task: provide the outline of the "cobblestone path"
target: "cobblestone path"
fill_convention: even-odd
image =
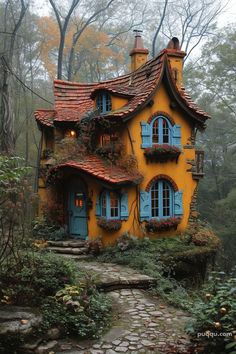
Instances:
[[[140,288],[148,288],[155,283],[155,279],[143,274],[140,274],[137,270],[124,266],[114,264],[110,263],[101,263],[93,261],[87,262],[81,261],[77,263],[79,268],[82,268],[92,273],[97,275],[97,285],[107,291],[113,290],[113,289],[130,287],[133,288],[139,287]]]
[[[61,343],[61,350],[58,354],[66,353],[69,354],[96,354],[147,353],[166,354],[177,353],[181,354],[188,353],[188,348],[191,346],[190,341],[184,330],[185,323],[189,320],[188,314],[164,303],[158,297],[152,296],[146,291],[139,289],[122,289],[109,292],[109,296],[111,296],[113,300],[115,316],[112,328],[99,340],[95,341],[86,341],[78,343]],[[93,268],[100,267],[101,273],[105,267],[107,272],[103,273],[103,277],[110,280],[119,277],[125,276],[125,274],[121,275],[114,274],[114,266],[116,270],[118,266],[104,264],[100,265],[94,262],[92,266],[87,264],[87,268]],[[129,271],[129,280],[132,280],[132,271],[137,276],[136,272],[127,268]],[[124,272],[124,268],[121,267]]]

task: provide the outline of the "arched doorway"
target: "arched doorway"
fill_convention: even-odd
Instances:
[[[88,234],[87,217],[86,197],[87,193],[87,189],[85,184],[83,180],[77,177],[73,177],[73,178],[68,180],[68,211],[69,231],[70,235],[76,238],[86,239]]]

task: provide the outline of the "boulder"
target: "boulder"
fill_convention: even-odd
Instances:
[[[27,335],[32,332],[33,328],[37,327],[41,324],[42,320],[42,316],[38,314],[32,309],[27,307],[9,306],[0,307],[0,336],[10,334],[18,334]]]
[[[44,344],[41,344],[35,351],[36,354],[49,354],[51,351],[53,354],[53,350],[57,348],[58,344],[59,343],[55,340],[51,341],[50,341]]]

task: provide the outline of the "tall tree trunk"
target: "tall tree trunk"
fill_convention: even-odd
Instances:
[[[1,112],[0,110],[1,118],[1,130],[0,135],[1,139],[0,148],[2,153],[8,154],[12,154],[15,148],[14,127],[14,122],[15,118],[12,99],[11,89],[12,67],[14,51],[14,47],[17,34],[19,30],[27,10],[27,6],[25,4],[25,0],[20,0],[21,5],[18,19],[13,18],[14,23],[14,27],[11,33],[11,37],[9,42],[9,46],[8,55],[5,57],[2,56],[1,59],[2,81],[0,89],[1,99],[0,97],[1,105]],[[10,6],[10,16],[12,16],[12,7],[13,5],[11,2],[7,3],[5,7],[5,19],[7,20],[8,9],[8,5]],[[7,51],[8,48],[6,39],[4,39],[4,47]],[[7,22],[6,20],[5,27],[5,31],[7,31]]]
[[[65,41],[65,33],[63,33],[65,32],[61,33],[60,42],[58,53],[58,60],[57,75],[57,79],[62,79],[63,67],[63,56]]]
[[[14,113],[12,102],[12,96],[10,93],[10,77],[11,75],[9,71],[4,58],[2,58],[2,73],[1,96],[1,144],[0,148],[2,153],[7,154],[12,154],[14,150],[15,146],[14,129],[14,122],[15,118]]]

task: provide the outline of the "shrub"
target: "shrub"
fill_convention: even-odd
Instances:
[[[55,326],[60,328],[61,332],[68,335],[75,335],[81,338],[87,337],[98,338],[108,325],[111,309],[111,301],[103,294],[99,294],[94,286],[87,287],[82,282],[75,286],[67,286],[61,290],[53,297],[48,299],[42,307],[43,313],[43,329],[45,330]]]
[[[9,266],[11,266],[11,262],[20,262],[20,249],[29,245],[30,225],[34,208],[33,208],[36,198],[32,191],[30,176],[30,169],[24,166],[24,160],[18,157],[0,156],[0,217],[1,221],[0,226],[0,267],[4,261],[5,267],[8,260],[10,258]]]
[[[62,240],[69,236],[68,235],[68,234],[65,226],[61,226],[57,224],[56,224],[44,217],[39,217],[41,218],[36,218],[33,223],[33,230],[32,230],[34,238],[38,239],[55,240]]]
[[[214,248],[218,249],[221,243],[219,238],[215,235],[209,224],[205,222],[198,220],[191,224],[186,231],[186,235],[189,237],[189,241],[196,245],[197,246],[211,246]]]
[[[91,255],[96,255],[100,254],[104,247],[102,241],[101,237],[97,237],[96,239],[90,240],[87,242],[88,252],[89,253],[93,254]]]
[[[18,267],[14,267],[11,269],[2,269],[0,273],[0,296],[1,302],[5,302],[17,305],[37,305],[43,302],[45,297],[53,295],[66,284],[73,282],[75,278],[76,270],[74,263],[66,260],[53,254],[38,253],[34,254],[32,254],[22,256],[22,263]]]
[[[197,337],[198,333],[203,334],[200,338],[208,348],[207,353],[217,354],[218,353],[231,353],[231,350],[236,349],[235,336],[236,302],[236,278],[232,277],[227,278],[226,280],[224,272],[213,272],[209,282],[205,288],[203,298],[195,304],[192,311],[194,316],[194,320],[187,327],[188,332]],[[225,333],[230,335],[226,336],[225,337]]]
[[[114,163],[116,163],[120,158],[122,154],[124,148],[123,144],[117,142],[113,142],[107,145],[101,146],[100,146],[95,150],[96,154],[100,155],[102,158],[110,161]]]

